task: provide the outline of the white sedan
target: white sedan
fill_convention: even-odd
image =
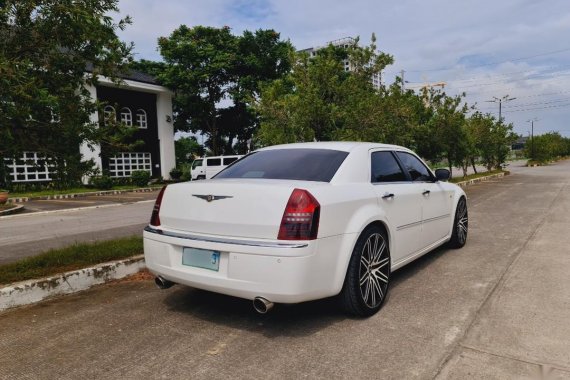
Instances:
[[[443,244],[458,248],[466,243],[468,224],[466,197],[461,188],[448,182],[449,170],[439,168],[434,174],[417,155],[404,147],[382,144],[346,142],[319,142],[273,146],[255,151],[226,168],[211,180],[167,185],[158,195],[149,226],[144,230],[144,248],[146,265],[156,276],[156,285],[165,289],[176,283],[252,300],[257,312],[265,313],[276,303],[298,303],[337,295],[345,310],[353,315],[368,316],[378,311],[386,297],[392,272]]]

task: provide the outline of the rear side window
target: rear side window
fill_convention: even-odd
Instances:
[[[223,159],[223,163],[225,166],[229,165],[234,162],[239,158],[237,157],[228,157],[230,158],[225,158]]]
[[[221,158],[218,158],[214,159],[207,159],[206,162],[206,166],[221,166]]]
[[[407,181],[406,175],[404,173],[392,153],[387,151],[381,152],[373,152],[371,158],[371,183],[388,182],[392,182]]]
[[[411,154],[406,152],[396,152],[404,167],[409,173],[413,181],[430,181],[433,179],[431,174],[427,168],[418,158]]]
[[[276,149],[272,150],[261,151],[253,153],[243,158],[231,166],[220,172],[215,178],[254,178],[277,179],[329,182],[335,174],[342,163],[347,156],[348,152],[324,149]]]

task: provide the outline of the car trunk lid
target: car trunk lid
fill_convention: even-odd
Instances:
[[[225,179],[190,182],[168,186],[165,192],[160,211],[161,227],[169,229],[202,234],[267,239],[277,239],[284,210],[293,190],[297,188],[310,189],[308,188],[327,184],[316,182],[255,179]]]

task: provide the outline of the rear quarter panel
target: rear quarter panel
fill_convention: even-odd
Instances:
[[[371,185],[366,183],[351,183],[353,184],[333,185],[309,190],[321,204],[321,211],[318,236],[322,238],[338,235],[343,235],[342,244],[336,248],[341,250],[336,257],[334,280],[336,290],[341,290],[349,263],[356,241],[365,228],[372,223],[379,221],[384,224],[387,228],[389,242],[391,242],[391,227],[387,222],[385,215],[378,204],[377,197]]]

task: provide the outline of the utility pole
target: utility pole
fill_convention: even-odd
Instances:
[[[527,122],[531,122],[531,160],[534,160],[534,132],[534,122],[539,120],[535,117],[535,118],[528,120],[527,121]]]
[[[511,98],[510,99],[508,95],[506,95],[500,98],[494,97],[493,96],[493,100],[485,101],[488,102],[499,103],[499,122],[503,121],[502,120],[502,102],[506,102],[511,101],[516,99],[516,97]]]
[[[400,73],[401,73],[401,82],[402,80],[401,89],[403,93],[405,90],[405,80],[404,78],[405,70],[402,69]]]

